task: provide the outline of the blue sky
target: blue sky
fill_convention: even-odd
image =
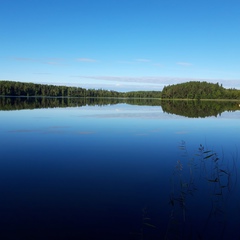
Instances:
[[[38,83],[109,89],[120,91],[141,90],[162,90],[163,86],[192,80],[202,80],[222,83],[224,87],[240,88],[240,0],[182,0],[41,0],[0,0],[0,79]]]

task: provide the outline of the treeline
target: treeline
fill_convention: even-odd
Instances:
[[[127,92],[123,94],[124,97],[131,98],[161,98],[161,91],[130,91],[132,92]]]
[[[102,97],[125,98],[161,98],[161,91],[143,91],[129,92],[123,93],[125,92],[119,92],[111,90],[95,89],[86,89],[78,87],[74,87],[60,86],[41,84],[27,83],[11,81],[0,81],[0,96],[35,96],[66,97],[74,97],[95,98]]]
[[[234,89],[226,89],[217,83],[216,84],[212,83],[196,81],[192,81],[190,82],[182,83],[173,85],[165,86],[162,91],[162,98],[165,99],[240,99],[240,90]]]
[[[41,84],[27,83],[11,81],[0,81],[0,95],[5,96],[40,96],[63,97],[91,97],[89,98],[98,97],[121,97],[121,93],[120,93],[116,91],[111,91],[99,89],[100,90],[90,89],[86,89],[78,87],[57,86],[53,85]]]
[[[240,99],[240,90],[234,89],[226,89],[217,83],[215,84],[206,82],[194,81],[178,84],[173,85],[165,86],[162,91],[142,91],[120,92],[115,91],[111,90],[95,89],[88,89],[77,87],[57,86],[53,85],[41,84],[27,83],[12,81],[0,81],[0,96],[24,96],[31,97],[29,96],[50,97],[72,97],[95,98],[101,98],[105,97],[109,98],[125,98],[148,99],[152,98],[161,99],[199,99]]]

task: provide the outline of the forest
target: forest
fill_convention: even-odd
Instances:
[[[240,99],[240,90],[234,89],[227,89],[217,83],[216,84],[212,83],[196,81],[192,81],[190,82],[182,83],[173,85],[165,86],[162,91],[162,99],[194,99],[198,100],[203,99]]]
[[[29,83],[13,81],[0,81],[0,96],[23,96],[32,97],[30,96],[39,97],[72,97],[95,98],[134,98],[141,99],[145,98],[150,99],[150,98],[165,99],[193,99],[197,100],[204,99],[240,99],[240,90],[234,89],[227,89],[217,83],[212,83],[196,81],[192,81],[178,84],[165,86],[162,91],[142,91],[120,92],[115,91],[111,90],[95,89],[87,89],[79,87],[57,86],[53,85]]]
[[[56,86],[55,85],[39,84],[21,82],[11,81],[0,81],[0,96],[38,96],[61,97],[73,97],[96,98],[102,97],[125,98],[161,98],[161,91],[149,91],[123,92],[119,92],[111,90],[95,89],[86,89],[78,87]]]
[[[115,97],[120,97],[121,93],[115,91],[111,91],[99,89],[100,90],[90,89],[86,89],[78,87],[57,86],[53,85],[41,84],[28,83],[11,81],[0,81],[0,95],[5,96],[39,96],[62,97]]]

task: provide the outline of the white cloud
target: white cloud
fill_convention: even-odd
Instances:
[[[45,64],[52,65],[64,65],[58,62],[52,61],[51,61],[49,62],[44,62]]]
[[[97,60],[89,58],[78,58],[77,61],[80,62],[96,62]]]
[[[131,61],[117,61],[117,63],[124,64],[135,64],[135,62]]]
[[[73,76],[71,77],[75,77],[83,79],[88,79],[101,80],[119,82],[137,83],[141,83],[162,84],[170,84],[174,83],[187,81],[186,79],[176,78],[167,77],[149,76],[138,77],[122,76]],[[188,81],[192,80],[193,79],[188,79]]]
[[[16,61],[23,62],[32,62],[51,65],[66,65],[62,63],[65,61],[64,60],[63,58],[35,58],[19,57],[16,57],[12,58]]]
[[[207,82],[223,84],[223,87],[228,88],[236,88],[240,89],[240,78],[239,80],[235,79],[236,80],[218,79],[211,79],[189,78],[166,77],[156,76],[144,76],[140,77],[122,76],[73,76],[71,77],[77,78],[81,80],[89,80],[84,84],[89,85],[104,86],[110,86],[113,88],[119,87],[130,90],[130,89],[141,90],[162,90],[163,86],[169,85],[192,81],[205,81]]]

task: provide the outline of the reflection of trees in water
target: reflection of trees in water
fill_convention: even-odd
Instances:
[[[161,105],[164,112],[170,113],[187,117],[194,118],[202,118],[212,116],[216,116],[216,117],[225,111],[235,111],[240,109],[238,103],[233,101],[232,102],[226,101],[176,101],[164,100],[166,101],[161,101]]]
[[[126,101],[126,103],[132,105],[147,106],[161,106],[161,101],[160,99],[148,98],[143,99],[135,98],[127,98]]]
[[[174,114],[193,118],[202,117],[216,116],[220,115],[223,111],[235,111],[240,109],[238,103],[233,101],[232,102],[222,101],[178,101],[165,100],[153,99],[121,98],[76,98],[62,97],[58,98],[50,97],[0,97],[0,110],[19,110],[24,109],[47,108],[60,108],[71,107],[92,106],[96,105],[99,106],[110,105],[122,103],[126,103],[131,105],[148,106],[161,106],[164,112],[170,113]]]
[[[115,104],[123,102],[125,102],[120,99],[108,98],[59,98],[32,97],[26,98],[28,97],[2,97],[4,98],[0,98],[0,110],[14,110],[29,109],[50,108],[57,108],[74,107],[78,107],[90,105],[97,105],[99,106]]]
[[[126,103],[131,105],[152,106],[160,106],[160,99],[144,99],[140,100],[135,98],[80,98],[62,97],[56,98],[58,97],[0,97],[0,110],[19,110],[24,109],[47,108],[60,108],[71,107],[92,106],[96,105],[99,106],[110,105],[122,103]]]

